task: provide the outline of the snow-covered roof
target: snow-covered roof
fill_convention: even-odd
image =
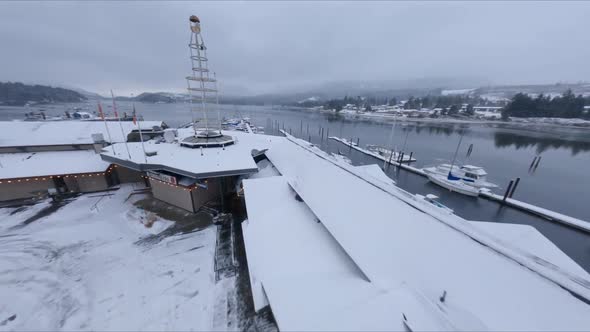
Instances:
[[[102,160],[98,154],[91,150],[81,150],[77,151],[61,151],[22,153],[10,153],[0,154],[0,179],[6,179],[56,175],[103,172],[108,168],[109,163]]]
[[[181,147],[178,143],[161,143],[157,144],[151,141],[145,143],[145,150],[156,154],[145,158],[141,143],[119,143],[105,148],[101,154],[102,158],[106,161],[141,171],[154,170],[163,170],[194,178],[204,178],[222,176],[229,176],[256,173],[258,169],[252,155],[252,149],[263,150],[269,147],[275,142],[286,139],[282,137],[252,134],[234,131],[224,131],[223,133],[234,137],[237,143],[221,148],[206,148],[202,149],[196,148]],[[179,140],[191,133],[193,129],[178,129]],[[127,152],[127,147],[129,148],[130,158]]]
[[[549,330],[584,330],[590,328],[590,306],[581,299],[590,299],[589,275],[580,269],[563,268],[556,257],[539,256],[501,239],[455,215],[450,215],[431,204],[419,204],[414,196],[389,183],[377,181],[350,165],[337,161],[307,142],[289,137],[273,145],[265,154],[282,175],[282,179],[298,194],[309,210],[304,218],[295,214],[288,189],[254,188],[251,182],[245,181],[245,193],[249,219],[246,235],[257,240],[257,246],[274,249],[261,252],[254,249],[255,261],[265,264],[282,264],[277,261],[290,262],[296,267],[284,268],[301,272],[297,275],[281,274],[280,268],[255,267],[254,273],[261,284],[281,329],[316,327],[322,329],[347,328],[338,324],[338,319],[354,323],[352,329],[400,329],[402,311],[416,330],[430,329]],[[312,243],[310,229],[292,234],[284,228],[267,228],[266,222],[309,222],[309,214],[317,219],[341,249],[359,269],[360,273],[330,274],[332,270],[315,272],[305,266],[318,266],[315,260],[329,260],[330,266],[343,267],[334,263],[335,246],[323,244],[325,252],[316,248],[314,263],[300,262],[298,250],[306,246],[320,246]],[[251,194],[264,196],[267,202],[252,203]],[[380,291],[377,295],[362,289],[374,287]],[[312,241],[329,241],[326,233],[323,238],[314,237]],[[272,242],[280,241],[287,246],[280,249]],[[367,280],[360,282],[359,274],[364,275]],[[446,293],[444,304],[439,300]],[[300,244],[292,249],[291,242]]]
[[[91,135],[97,133],[102,133],[105,141],[110,142],[104,122],[100,121],[41,121],[37,122],[21,121],[0,121],[0,147],[25,146],[70,145],[71,144],[92,144],[93,142]],[[115,121],[107,121],[106,123],[109,129],[110,135],[113,142],[123,142],[127,140],[127,135],[134,130],[139,129],[137,125],[130,121],[124,121],[120,123],[123,129],[124,137],[119,123]],[[140,125],[143,130],[151,129],[154,126],[162,126],[162,121],[141,121]]]
[[[553,243],[532,226],[527,225],[500,223],[492,222],[474,221],[473,224],[477,227],[482,229],[487,232],[524,250],[535,253],[535,255],[549,262],[555,263],[561,268],[580,275],[587,275],[587,272],[562,251]]]
[[[277,176],[244,181],[245,194],[250,221],[243,224],[244,239],[248,257],[248,265],[256,311],[269,304],[268,297],[280,330],[291,331],[332,330],[403,330],[402,313],[417,313],[423,308],[415,294],[405,287],[385,291],[367,280],[361,271],[305,203],[297,200],[296,195],[284,177]],[[421,315],[421,326],[435,330],[441,326],[426,315]]]

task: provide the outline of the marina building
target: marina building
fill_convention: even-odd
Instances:
[[[99,154],[105,146],[119,142],[125,142],[136,135],[138,127],[131,122],[111,122],[105,123],[93,121],[42,121],[36,122],[20,121],[0,122],[0,131],[2,135],[0,142],[0,201],[9,201],[43,196],[48,194],[64,194],[102,191],[122,182],[133,182],[142,181],[141,174],[124,168],[118,168],[102,160]],[[146,137],[151,137],[161,133],[165,124],[159,121],[144,121]]]

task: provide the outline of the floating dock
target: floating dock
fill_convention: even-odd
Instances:
[[[483,198],[498,202],[502,204],[506,204],[517,209],[542,217],[548,220],[558,222],[571,227],[590,233],[590,222],[579,219],[556,212],[527,203],[511,198],[506,198],[506,200],[500,195],[492,193],[491,191],[481,190],[479,196]],[[359,147],[355,143],[348,140],[336,137],[328,137],[331,139],[335,140],[360,152],[385,162],[390,162],[386,158],[378,154]],[[392,160],[391,164],[419,175],[427,177],[427,174],[421,169],[414,167]]]
[[[511,198],[506,198],[506,201],[501,195],[495,194],[490,191],[480,191],[479,196],[495,201],[500,202],[542,217],[552,221],[556,221],[574,228],[590,233],[590,222],[579,219],[556,212],[527,203]]]
[[[392,158],[385,156],[379,154],[369,150],[361,148],[355,143],[349,140],[333,136],[331,136],[328,138],[337,141],[347,146],[360,152],[371,156],[381,160],[386,163],[395,164],[399,164],[399,158],[400,156],[398,152],[393,152],[393,156]],[[416,161],[417,160],[410,155],[406,155],[402,154],[401,156],[402,158],[401,163],[407,163]]]

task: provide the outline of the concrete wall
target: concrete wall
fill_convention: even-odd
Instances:
[[[220,178],[207,179],[207,183],[208,189],[197,187],[191,192],[192,196],[193,203],[196,210],[198,210],[202,205],[211,200],[220,199],[220,194],[221,190],[220,186],[221,180]]]
[[[68,192],[80,192],[80,190],[77,179],[71,176],[69,177],[64,177],[63,179],[67,187]]]
[[[0,153],[11,153],[34,152],[59,151],[65,151],[86,150],[90,150],[94,149],[94,144],[77,144],[75,145],[58,145],[36,146],[9,147],[0,147]]]
[[[80,192],[92,192],[105,190],[109,187],[105,176],[100,176],[80,177],[80,175],[77,179],[78,188]]]
[[[4,201],[25,198],[32,197],[36,195],[35,191],[41,191],[46,192],[50,188],[54,188],[54,184],[53,179],[46,178],[46,180],[30,181],[21,180],[21,183],[13,180],[9,183],[4,179],[0,185],[0,201]]]
[[[191,198],[191,192],[186,190],[180,187],[171,186],[162,182],[150,179],[149,181],[152,188],[152,192],[154,197],[165,202],[170,204],[184,209],[191,212],[195,212]]]
[[[12,182],[8,184],[8,180],[2,180],[0,187],[0,201],[12,200],[33,197],[39,192],[46,193],[49,188],[56,188],[53,178],[47,178],[44,180],[39,180],[35,181],[30,178],[28,182],[26,179],[16,180],[9,180]],[[105,176],[93,176],[83,177],[79,176],[75,178],[71,176],[63,179],[69,192],[92,192],[105,190],[109,188],[107,181]]]
[[[141,172],[124,167],[117,165],[116,170],[117,175],[120,182],[121,183],[143,182],[144,182],[144,179],[140,176],[143,176]]]

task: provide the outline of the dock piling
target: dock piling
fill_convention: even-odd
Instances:
[[[387,168],[388,170],[391,164],[392,159],[394,154],[394,152],[392,149],[391,152],[389,160],[387,166]]]
[[[359,143],[360,139],[361,138],[357,137],[357,146],[360,147]]]
[[[535,164],[536,160],[537,160],[538,156],[535,156],[531,163],[529,167],[529,171],[532,169]]]
[[[512,198],[515,191],[520,181],[520,177],[516,178],[516,179],[508,197],[511,198]]]
[[[404,156],[404,152],[402,151],[400,155],[399,161],[399,165],[401,166]]]
[[[540,163],[542,157],[540,156],[538,156],[537,161],[534,167],[534,170],[536,170]]]
[[[514,180],[510,180],[509,184],[505,193],[503,197],[502,202],[504,204],[510,192],[513,185]]]
[[[409,162],[411,162],[413,154],[413,151],[410,152],[408,163]]]

